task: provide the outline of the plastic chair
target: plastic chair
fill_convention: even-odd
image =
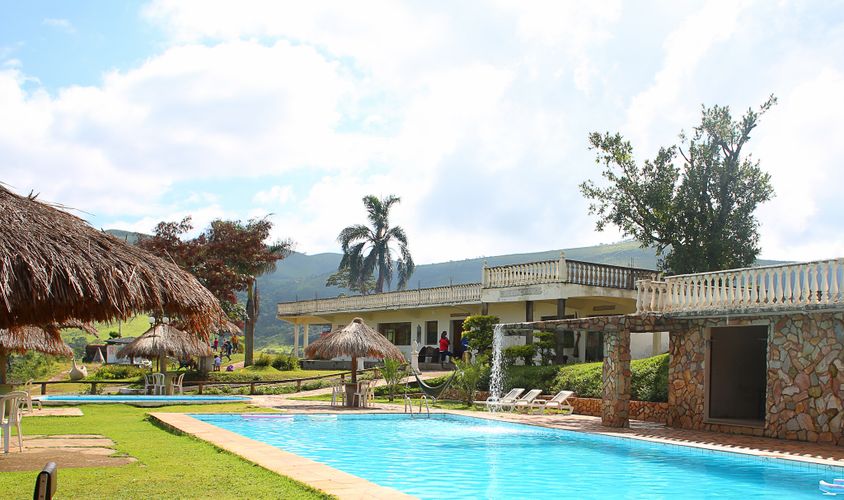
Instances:
[[[32,397],[31,393],[33,385],[33,379],[29,379],[24,385],[23,390],[26,394],[26,411],[31,413],[33,410],[33,404],[37,405],[38,409],[42,411],[43,407],[41,401],[37,397],[35,398]]]
[[[181,373],[173,379],[172,384],[174,395],[177,389],[179,395],[183,394],[183,381],[185,374]]]
[[[144,394],[150,394],[150,392],[154,385],[154,380],[152,376],[152,374],[144,374]]]
[[[356,402],[360,407],[368,407],[369,400],[372,399],[370,383],[371,382],[365,381],[359,383],[356,391],[353,396],[353,406]]]
[[[155,373],[151,375],[153,384],[152,383],[153,394],[160,395],[166,394],[166,378],[164,373]]]
[[[20,408],[21,404],[25,402],[27,396],[25,392],[21,391],[14,391],[0,397],[0,429],[3,435],[3,449],[5,454],[9,454],[9,443],[12,426],[16,427],[18,438],[19,448],[22,453],[21,413]]]
[[[345,405],[345,395],[346,397],[345,385],[341,380],[335,380],[332,386],[332,391],[331,406]]]

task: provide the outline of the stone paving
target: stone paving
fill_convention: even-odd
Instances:
[[[119,466],[134,462],[135,458],[123,455],[115,455],[114,443],[111,439],[98,435],[31,435],[23,437],[23,452],[19,452],[15,435],[10,444],[10,453],[6,455],[0,453],[0,471],[4,472],[15,471],[31,471],[40,470],[47,463],[51,461],[57,463],[59,469],[67,468],[90,467]]]

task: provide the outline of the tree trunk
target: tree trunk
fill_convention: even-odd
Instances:
[[[254,327],[257,315],[256,294],[257,296],[257,282],[253,280],[249,285],[247,289],[247,301],[246,308],[247,318],[244,330],[244,366],[251,366],[253,363],[254,339]]]
[[[7,351],[3,349],[0,349],[0,384],[6,384],[7,373],[8,355]]]

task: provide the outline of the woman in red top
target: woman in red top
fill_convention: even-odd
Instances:
[[[443,331],[440,338],[439,343],[439,347],[441,364],[444,364],[447,358],[451,354],[449,351],[449,345],[450,343],[447,337],[447,332]]]

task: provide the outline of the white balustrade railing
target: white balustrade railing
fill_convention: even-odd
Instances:
[[[502,266],[484,268],[483,285],[488,288],[493,288],[557,282],[562,281],[565,274],[565,259],[560,259]]]
[[[281,316],[335,312],[372,310],[432,305],[481,302],[481,284],[475,284],[459,285],[382,293],[378,294],[340,297],[279,303],[277,307],[277,314]]]
[[[611,288],[634,289],[637,281],[646,279],[655,280],[659,275],[656,271],[641,269],[568,260],[566,262],[568,270],[567,275],[567,282],[577,284],[605,287]]]
[[[634,290],[636,281],[644,279],[655,279],[659,276],[656,271],[570,260],[562,258],[554,260],[484,268],[484,286],[488,288],[497,288],[545,283],[567,283]]]
[[[758,267],[667,277],[663,281],[643,280],[638,282],[637,312],[702,312],[718,310],[770,309],[815,306],[844,307],[844,258],[801,263]]]

